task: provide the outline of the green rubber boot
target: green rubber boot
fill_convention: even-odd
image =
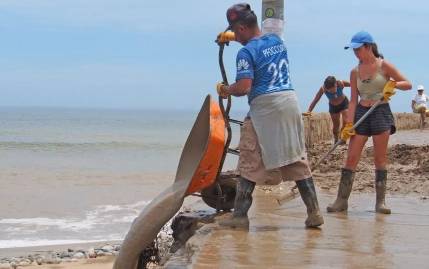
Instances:
[[[311,177],[303,180],[296,181],[296,184],[300,193],[301,197],[305,204],[307,208],[307,212],[308,216],[305,222],[306,227],[312,228],[317,227],[323,224],[324,222],[322,215],[321,215],[318,203],[317,196],[313,180]]]
[[[338,212],[347,211],[348,207],[348,199],[352,190],[352,187],[354,179],[355,172],[349,169],[343,168],[341,172],[341,176],[337,197],[335,201],[335,202],[327,207],[327,212]]]
[[[233,214],[231,218],[220,221],[219,225],[232,228],[247,229],[249,228],[249,221],[247,213],[251,206],[253,201],[252,194],[256,184],[255,183],[244,178],[240,177],[238,181]]]
[[[375,211],[378,213],[387,214],[391,214],[391,210],[390,209],[386,207],[385,202],[386,184],[387,178],[387,170],[377,170],[375,171],[376,175],[375,181],[376,195],[376,200]]]

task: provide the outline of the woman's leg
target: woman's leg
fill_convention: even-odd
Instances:
[[[368,136],[356,135],[351,138],[349,145],[345,167],[341,170],[341,177],[339,185],[337,197],[334,203],[329,205],[327,208],[327,212],[340,212],[348,210],[348,199],[352,190],[353,183],[354,177],[354,171],[359,161],[362,150],[368,138]]]
[[[334,138],[334,142],[336,143],[338,141],[339,137],[340,119],[341,114],[339,113],[330,113],[330,114],[332,120],[333,126],[332,131]]]
[[[381,134],[373,136],[374,150],[374,163],[376,168],[375,175],[376,200],[375,209],[377,213],[390,214],[391,210],[385,206],[385,199],[387,176],[387,168],[386,170],[387,162],[387,156],[388,142],[390,135],[390,130],[386,131]]]
[[[360,159],[362,151],[363,148],[368,139],[368,137],[363,135],[359,135],[357,134],[351,137],[348,149],[346,162],[345,164],[345,168],[354,171]]]
[[[341,111],[342,125],[341,129],[342,128],[346,125],[346,120],[348,112],[348,109],[345,109]]]

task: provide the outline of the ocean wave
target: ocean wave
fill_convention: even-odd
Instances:
[[[75,151],[98,150],[124,149],[147,150],[175,150],[180,149],[183,145],[175,144],[153,143],[123,142],[112,141],[108,142],[81,142],[77,143],[73,142],[24,142],[8,141],[0,142],[0,150],[20,150],[43,151],[56,151],[60,150],[67,151]]]
[[[0,219],[0,238],[8,238],[8,240],[0,240],[0,248],[7,248],[49,245],[65,244],[102,241],[109,240],[121,240],[126,233],[130,223],[136,218],[143,208],[152,201],[139,201],[135,203],[123,205],[104,205],[98,206],[87,212],[83,218],[49,218],[45,217],[31,218],[10,218]],[[85,240],[75,239],[75,237],[86,233]]]
[[[39,239],[33,239],[11,240],[0,240],[0,249],[10,248],[27,247],[47,246],[64,245],[76,244],[93,243],[111,241],[119,241],[123,238],[112,236],[114,237],[109,237],[105,239],[90,240],[80,239],[59,239],[55,240]]]

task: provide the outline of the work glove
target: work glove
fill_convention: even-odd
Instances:
[[[341,139],[341,140],[346,141],[352,136],[356,135],[355,130],[352,130],[353,124],[354,123],[346,123],[346,124],[343,128],[340,135]]]
[[[396,82],[391,80],[389,80],[385,85],[383,89],[383,100],[386,101],[390,101],[390,99],[395,93]]]
[[[218,83],[217,82],[216,88],[218,95],[225,99],[230,95],[227,91],[227,86],[222,82]]]
[[[306,117],[311,117],[312,116],[312,112],[308,111],[301,114]]]
[[[226,31],[228,32],[222,32],[218,34],[216,41],[218,43],[227,43],[235,40],[235,36],[234,32],[230,31]]]

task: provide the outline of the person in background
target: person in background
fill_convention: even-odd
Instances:
[[[375,182],[376,198],[375,210],[377,213],[390,214],[391,210],[385,205],[385,198],[387,175],[387,151],[389,136],[395,132],[394,118],[388,102],[394,93],[394,89],[408,90],[412,88],[411,84],[399,71],[395,66],[381,57],[373,37],[368,32],[362,31],[355,34],[345,49],[352,48],[358,61],[358,65],[352,69],[350,76],[351,90],[351,98],[348,113],[346,119],[346,124],[341,133],[341,139],[346,141],[350,138],[345,166],[342,169],[338,192],[335,202],[327,207],[327,212],[336,212],[347,211],[348,207],[348,201],[352,188],[356,168],[360,159],[362,150],[369,137],[372,137],[374,148]],[[353,123],[357,122],[372,106],[382,99],[382,101],[357,128],[353,130]]]
[[[256,15],[251,9],[249,4],[243,3],[234,5],[227,10],[226,14],[230,30],[235,34],[233,38],[244,46],[239,50],[236,60],[236,82],[230,85],[218,83],[216,87],[217,92],[221,97],[226,98],[230,95],[237,96],[243,96],[247,95],[250,108],[249,115],[244,121],[241,131],[239,146],[240,152],[238,167],[240,174],[232,219],[223,220],[219,225],[237,228],[249,228],[249,222],[247,213],[252,204],[252,194],[256,184],[267,184],[260,176],[261,171],[279,169],[282,179],[295,181],[302,198],[307,209],[306,227],[316,227],[325,223],[320,212],[315,188],[305,149],[303,123],[296,93],[291,82],[287,49],[281,38],[275,34],[270,33],[263,35],[258,26]],[[222,33],[218,37],[218,41],[232,39]]]
[[[328,76],[314,98],[309,107],[307,111],[302,114],[305,116],[311,116],[313,110],[316,105],[319,101],[323,94],[325,94],[329,101],[329,111],[333,125],[332,131],[334,138],[334,143],[338,142],[340,127],[340,122],[342,117],[342,126],[345,126],[345,121],[348,109],[349,100],[343,92],[344,87],[350,87],[350,83],[348,81],[338,80],[333,76]]]
[[[425,122],[426,114],[428,113],[427,108],[427,102],[429,101],[429,97],[423,93],[424,91],[424,86],[422,85],[418,85],[417,90],[418,92],[412,101],[412,108],[414,113],[419,113],[421,117],[420,118],[420,128],[422,129],[424,128],[426,123]]]

